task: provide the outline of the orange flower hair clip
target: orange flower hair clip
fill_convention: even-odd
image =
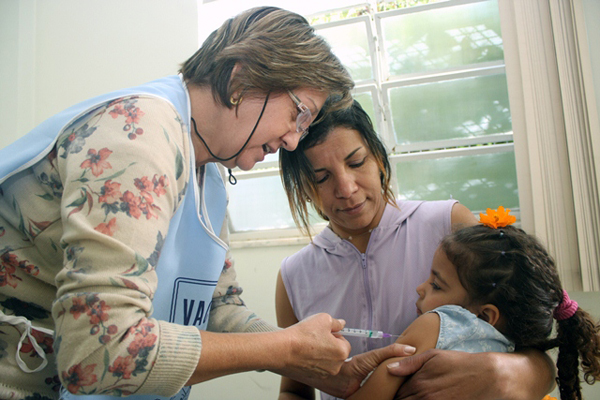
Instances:
[[[516,217],[512,215],[509,215],[510,209],[505,210],[503,206],[499,206],[498,210],[494,210],[489,208],[486,210],[487,214],[479,213],[481,223],[491,228],[495,229],[505,227],[512,224],[516,221]]]

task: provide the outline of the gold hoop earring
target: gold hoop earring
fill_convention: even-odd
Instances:
[[[234,107],[242,103],[243,97],[241,96],[237,99],[234,98],[232,94],[230,98],[230,102]]]

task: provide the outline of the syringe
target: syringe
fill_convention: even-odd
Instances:
[[[379,339],[384,338],[397,337],[400,335],[393,335],[381,331],[358,329],[349,328],[345,328],[340,331],[336,332],[344,336],[350,336],[370,338]]]

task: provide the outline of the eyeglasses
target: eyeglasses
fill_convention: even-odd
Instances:
[[[296,105],[298,109],[298,115],[296,121],[296,131],[301,134],[299,141],[303,140],[307,136],[309,127],[311,123],[312,119],[312,114],[310,110],[293,92],[288,90],[288,93],[290,97]]]

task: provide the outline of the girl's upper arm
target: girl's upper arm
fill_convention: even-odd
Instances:
[[[298,322],[287,293],[280,270],[277,277],[276,292],[276,314],[278,326],[284,328],[291,326]]]
[[[414,346],[417,349],[415,355],[419,354],[436,347],[440,329],[440,318],[438,314],[433,312],[420,315],[400,336],[396,341],[397,343]],[[388,363],[391,359],[384,362]]]
[[[389,364],[399,360],[399,357],[388,359],[381,363],[361,388],[348,399],[351,400],[366,400],[371,399],[392,400],[405,379],[405,377],[397,377],[389,374],[386,367]],[[415,320],[403,333],[397,340],[396,343],[411,345],[417,349],[415,354],[419,354],[436,347],[440,326],[440,319],[437,313],[426,313]]]

